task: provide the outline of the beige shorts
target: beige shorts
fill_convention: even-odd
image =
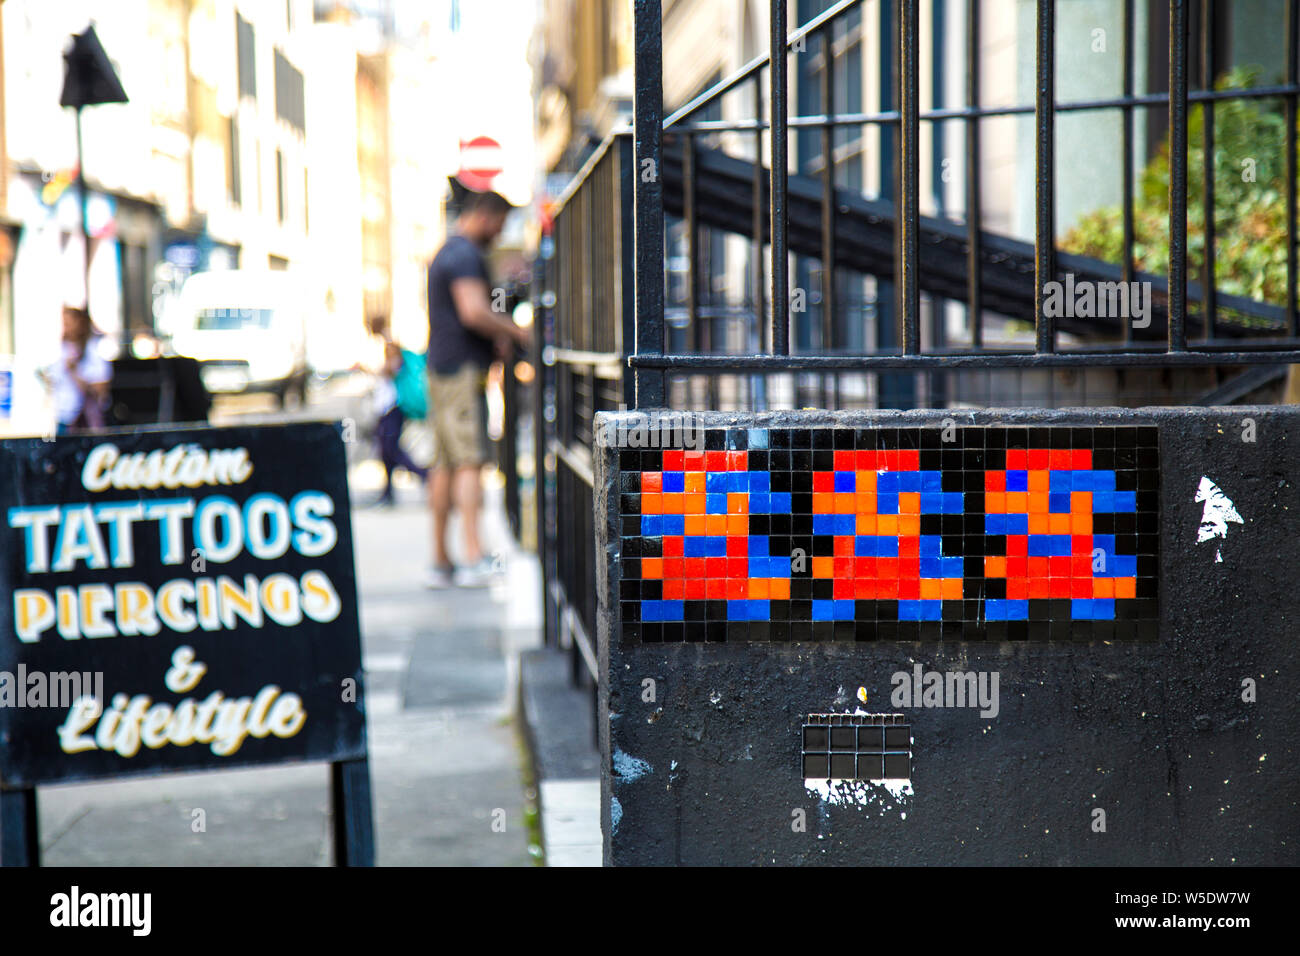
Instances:
[[[487,459],[485,409],[485,372],[472,363],[466,363],[455,373],[443,375],[430,371],[428,378],[429,407],[434,440],[433,467],[457,467],[482,465]]]

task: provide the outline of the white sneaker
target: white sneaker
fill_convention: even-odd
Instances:
[[[425,582],[427,589],[446,589],[456,586],[455,574],[456,572],[454,566],[429,568]]]
[[[461,587],[472,588],[478,588],[490,586],[498,575],[491,558],[484,557],[474,564],[457,568],[454,576],[455,584]]]

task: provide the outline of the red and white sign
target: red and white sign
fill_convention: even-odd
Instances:
[[[489,136],[478,136],[468,141],[460,140],[460,169],[457,174],[457,179],[469,189],[482,192],[491,189],[493,180],[502,172],[504,158],[501,144]]]

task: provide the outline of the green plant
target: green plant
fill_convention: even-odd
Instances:
[[[1216,287],[1222,292],[1280,305],[1285,303],[1287,246],[1285,211],[1286,179],[1286,124],[1280,101],[1263,99],[1219,100],[1214,105],[1215,142],[1213,155]],[[1134,268],[1156,274],[1167,274],[1169,265],[1169,140],[1167,135],[1157,154],[1140,173],[1134,208]],[[1205,258],[1205,214],[1202,190],[1205,172],[1203,142],[1204,108],[1195,104],[1188,113],[1188,263],[1192,276],[1203,279]],[[1083,216],[1061,241],[1062,250],[1114,262],[1123,261],[1123,216],[1121,207],[1104,207]],[[1249,89],[1257,85],[1260,68],[1242,66],[1223,75],[1215,86],[1220,90]],[[1268,322],[1223,309],[1221,320],[1271,328]]]

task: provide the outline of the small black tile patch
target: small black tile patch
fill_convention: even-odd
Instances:
[[[911,779],[911,728],[903,714],[809,714],[802,728],[800,766],[804,779],[859,779],[864,780]]]
[[[618,485],[622,558],[619,600],[624,639],[647,642],[836,641],[1155,641],[1158,636],[1159,452],[1156,426],[883,428],[707,428],[695,448],[622,449]]]

